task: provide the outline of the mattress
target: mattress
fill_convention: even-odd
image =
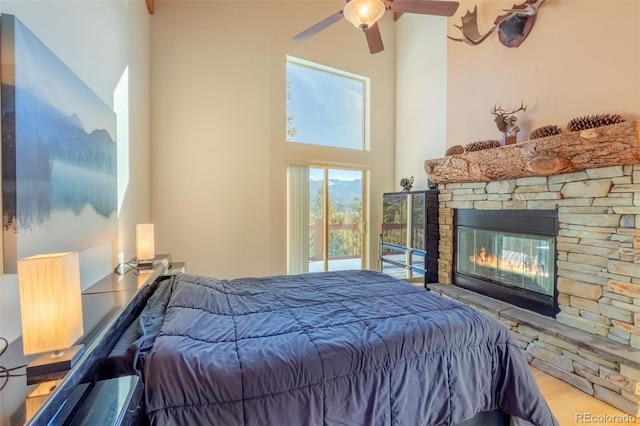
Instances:
[[[345,271],[324,273],[225,280],[182,273],[159,285],[160,296],[147,308],[154,313],[142,315],[140,321],[152,324],[136,341],[144,345],[135,350],[137,367],[144,381],[147,413],[151,424],[270,425],[453,425],[471,418],[477,413],[500,410],[538,426],[557,425],[535,382],[524,357],[505,326],[485,314],[392,277],[373,271]]]

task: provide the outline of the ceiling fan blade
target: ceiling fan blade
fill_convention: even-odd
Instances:
[[[298,42],[303,41],[312,36],[331,25],[337,22],[343,18],[343,12],[342,10],[328,17],[305,30],[294,36],[293,35],[293,40]]]
[[[382,51],[384,48],[379,28],[377,22],[375,23],[364,31],[371,55]]]
[[[387,2],[388,9],[395,12],[401,12],[425,14],[450,17],[458,10],[459,3],[455,1],[420,0],[395,0]]]

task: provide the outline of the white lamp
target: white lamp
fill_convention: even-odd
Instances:
[[[23,350],[25,355],[54,351],[37,358],[26,367],[27,383],[35,383],[29,377],[49,374],[70,369],[82,354],[82,345],[72,346],[83,334],[83,324],[79,259],[77,251],[34,256],[17,260],[23,340]]]
[[[375,24],[384,14],[386,9],[384,3],[380,0],[352,0],[347,2],[343,10],[343,14],[345,19],[361,30],[365,30]]]
[[[136,255],[138,267],[140,269],[144,269],[153,267],[153,260],[155,256],[154,228],[154,224],[138,224],[136,227]]]

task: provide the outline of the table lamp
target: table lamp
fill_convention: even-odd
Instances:
[[[33,377],[69,370],[83,353],[83,345],[72,346],[83,334],[83,325],[79,257],[77,252],[40,255],[19,259],[17,263],[22,327],[23,350],[25,355],[42,354],[26,367],[27,384],[38,382]]]
[[[137,265],[138,269],[148,269],[153,267],[153,262],[155,255],[154,230],[154,224],[136,224],[136,251]]]

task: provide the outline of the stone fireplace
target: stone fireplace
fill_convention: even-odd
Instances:
[[[597,129],[569,135],[559,135],[514,145],[427,161],[425,167],[430,180],[438,184],[440,236],[439,241],[438,282],[430,285],[431,290],[483,310],[506,324],[532,365],[630,414],[640,415],[640,159],[638,122],[609,126],[604,134]],[[551,273],[552,263],[545,259],[543,270],[532,271],[532,262],[555,250],[555,283],[550,310],[541,315],[529,306],[494,294],[458,282],[459,277],[487,278],[491,285],[503,278],[509,283],[524,282],[521,287],[542,288],[547,295],[549,282],[541,278]],[[529,222],[531,213],[539,212],[543,215],[557,215],[557,235],[552,237],[533,230],[529,236],[522,229],[498,230],[498,234],[486,235],[484,225],[479,226],[480,232],[468,230],[467,217],[470,212],[479,213],[485,222],[502,224],[509,220],[518,223]],[[476,261],[490,256],[521,260],[519,269],[529,268],[529,272],[514,276],[508,271],[498,272],[475,265]],[[457,256],[455,250],[461,239],[473,248]],[[523,275],[532,275],[532,280],[523,280]],[[499,220],[491,216],[503,212]],[[462,219],[463,229],[456,229]],[[494,266],[498,260],[488,260]]]

